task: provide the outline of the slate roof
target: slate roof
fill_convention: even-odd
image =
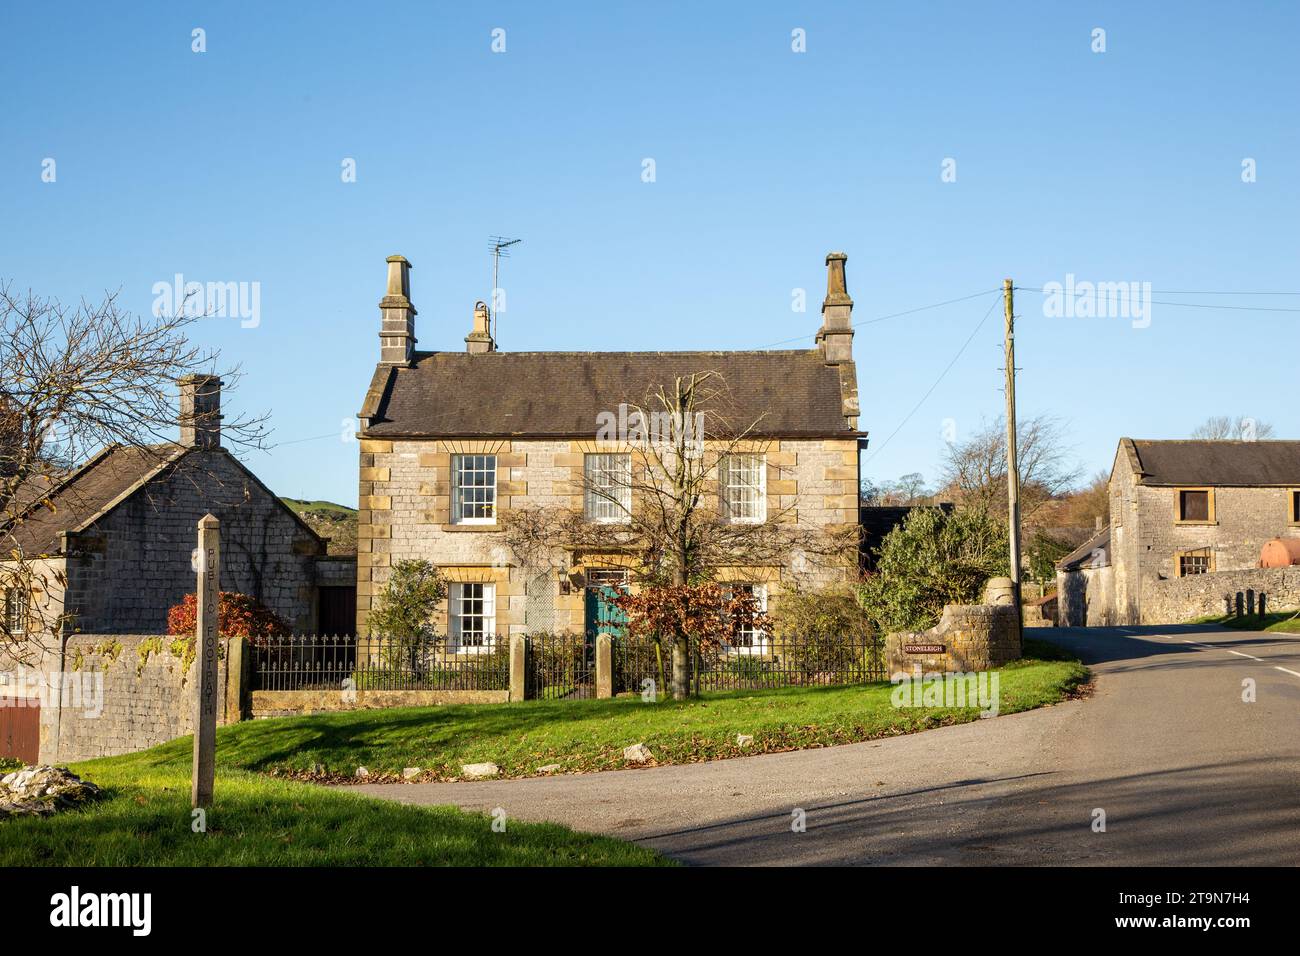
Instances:
[[[1141,484],[1168,486],[1300,486],[1300,441],[1262,440],[1256,441],[1200,440],[1140,440],[1124,439],[1135,458]]]
[[[377,367],[363,414],[366,435],[416,437],[594,436],[599,412],[617,412],[620,403],[645,404],[651,387],[671,384],[676,376],[706,371],[718,371],[727,387],[714,409],[739,428],[756,424],[755,437],[841,437],[854,435],[843,414],[841,370],[825,363],[818,349],[765,351],[601,352],[416,352],[412,367]]]
[[[39,477],[26,482],[15,492],[16,506],[6,510],[6,514],[25,514],[21,521],[14,523],[12,531],[0,530],[0,552],[7,556],[13,549],[20,549],[27,558],[61,554],[60,532],[79,530],[111,508],[125,495],[195,450],[178,444],[165,443],[139,446],[111,446],[99,452],[79,468],[55,480]],[[296,521],[312,537],[323,540],[299,515],[278,499],[251,471],[232,455],[229,459]]]
[[[1064,571],[1072,571],[1090,567],[1105,567],[1110,565],[1110,528],[1106,527],[1099,531],[1073,551],[1066,555],[1056,564],[1056,569]],[[1101,551],[1098,558],[1094,564],[1094,551]]]
[[[28,557],[60,553],[60,532],[74,530],[97,515],[128,490],[156,474],[183,453],[184,449],[170,445],[147,445],[143,446],[112,446],[102,451],[73,472],[53,480],[42,475],[28,480],[16,491],[17,505],[12,511],[26,511],[26,517],[16,524],[11,532],[0,533],[0,544],[5,552],[18,548]]]

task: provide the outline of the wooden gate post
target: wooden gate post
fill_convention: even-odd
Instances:
[[[219,633],[219,587],[220,541],[219,520],[211,514],[207,514],[198,522],[197,577],[197,663],[198,673],[193,692],[193,721],[192,808],[206,808],[212,805],[215,774],[215,743],[218,706],[217,662]]]

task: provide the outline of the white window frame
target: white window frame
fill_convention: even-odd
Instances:
[[[738,453],[722,457],[719,467],[719,490],[723,511],[729,523],[741,524],[745,523],[760,524],[766,522],[766,459],[763,453]],[[736,493],[754,493],[753,514],[738,514],[736,506]],[[757,482],[747,482],[738,477],[737,463],[741,459],[754,462]],[[745,511],[751,510],[746,506]]]
[[[495,584],[491,582],[459,582],[450,584],[448,591],[449,609],[450,649],[456,654],[469,654],[492,653],[495,648],[496,630],[495,599]],[[479,602],[479,611],[469,616],[482,621],[481,629],[474,631],[472,637],[477,643],[465,644],[466,636],[462,625],[466,617],[464,610],[466,602]]]
[[[14,637],[22,637],[26,635],[28,611],[24,589],[16,587],[11,587],[4,590],[4,610],[6,627],[10,635]]]
[[[724,644],[722,648],[724,654],[743,655],[765,655],[771,650],[771,636],[761,629],[755,628],[749,633],[750,644]],[[757,601],[759,610],[765,613],[767,609],[768,596],[766,583],[731,582],[723,585],[724,589],[733,594],[738,590],[749,589]]]
[[[624,452],[610,453],[589,453],[584,456],[584,517],[594,523],[615,524],[631,522],[631,454]]]
[[[451,463],[452,493],[452,523],[466,525],[476,524],[487,525],[495,524],[497,519],[497,456],[492,454],[453,455]],[[487,502],[474,504],[485,504],[488,515],[465,515],[466,503],[463,498],[465,490],[482,490],[487,492]],[[468,486],[463,483],[466,472],[478,475],[487,473],[490,467],[491,483],[475,483]],[[476,467],[480,461],[486,463],[481,467]]]

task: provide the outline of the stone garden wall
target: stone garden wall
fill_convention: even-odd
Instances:
[[[41,760],[45,763],[63,763],[141,750],[192,733],[192,696],[198,668],[192,656],[171,637],[155,635],[98,635],[74,635],[68,639],[62,695],[49,691],[41,711]],[[219,647],[218,690],[222,703],[217,722],[230,723],[240,719],[244,642],[239,638],[222,638]]]
[[[1235,605],[1235,594],[1254,591],[1256,609],[1259,595],[1265,595],[1267,609],[1271,611],[1300,609],[1300,567],[1285,567],[1224,571],[1149,582],[1144,585],[1141,598],[1141,624],[1174,624],[1212,615],[1222,615]]]
[[[345,711],[402,707],[424,707],[451,704],[503,703],[509,700],[509,691],[443,690],[359,690],[348,693],[338,690],[315,691],[311,690],[293,690],[271,691],[256,690],[251,692],[250,714],[255,719],[274,717],[298,716]]]
[[[1008,605],[949,605],[944,608],[940,623],[927,631],[891,633],[885,639],[885,651],[889,674],[910,673],[917,665],[925,672],[968,672],[988,670],[1022,657],[1021,638],[1015,609]]]

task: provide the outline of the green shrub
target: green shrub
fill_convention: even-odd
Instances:
[[[858,642],[873,633],[874,628],[855,591],[848,586],[817,589],[788,585],[781,593],[768,615],[774,633],[778,638],[786,636],[802,638],[817,637],[851,637]]]
[[[879,634],[862,605],[855,590],[849,587],[811,589],[795,587],[783,591],[776,606],[769,614],[778,651],[785,662],[785,669],[809,678],[822,674],[877,669],[882,666],[882,650]]]
[[[388,581],[378,596],[368,618],[370,630],[373,635],[386,637],[398,642],[427,641],[433,637],[432,617],[438,606],[447,596],[447,586],[438,569],[425,559],[399,560],[392,567]],[[409,646],[399,645],[399,652],[409,651]]]
[[[858,589],[862,603],[874,625],[885,632],[925,629],[938,624],[944,605],[979,603],[988,578],[1009,573],[1007,528],[985,511],[975,508],[961,509],[950,514],[936,508],[918,508],[911,511],[903,524],[889,533],[882,542],[877,569]]]
[[[723,674],[742,680],[756,680],[762,678],[774,668],[772,662],[759,656],[739,654],[729,656],[723,664]]]

